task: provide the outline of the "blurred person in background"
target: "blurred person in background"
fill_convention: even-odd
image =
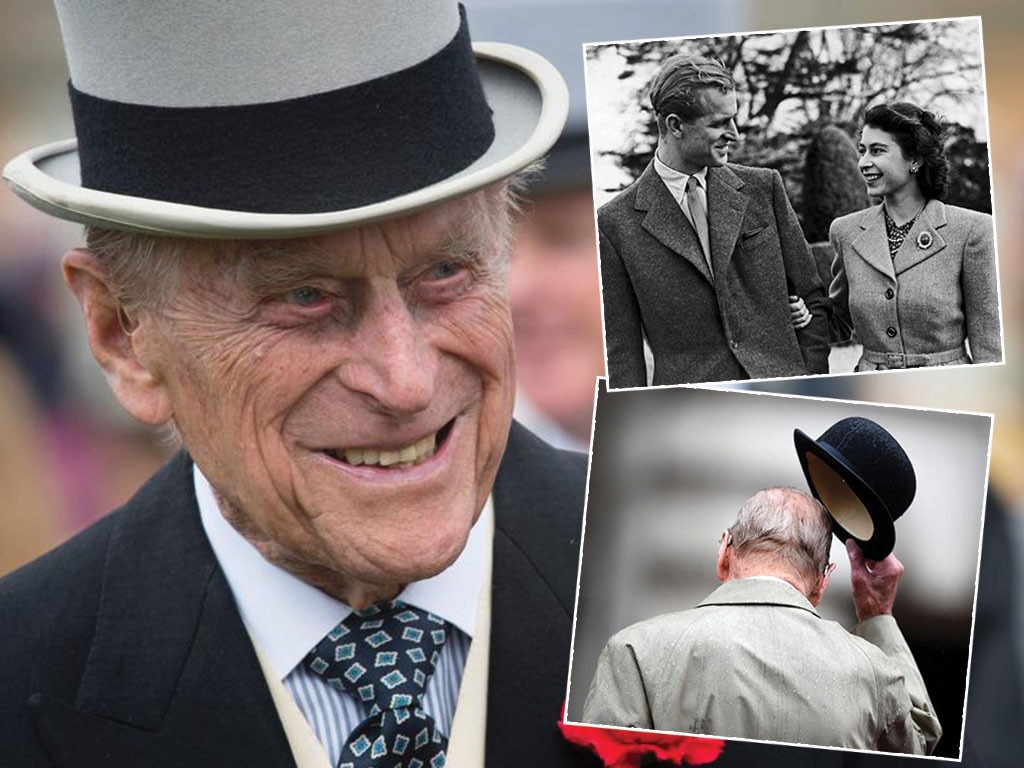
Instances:
[[[523,216],[517,224],[509,276],[509,285],[516,347],[517,417],[554,445],[584,451],[589,449],[596,378],[604,375],[604,352],[601,321],[600,289],[596,266],[596,243],[585,134],[565,134],[553,149],[543,176],[531,185]]]
[[[10,393],[0,406],[12,419],[1,440],[11,447],[0,452],[0,475],[12,481],[2,483],[10,496],[0,524],[0,574],[10,571],[69,537],[126,500],[174,452],[171,446],[127,416],[115,401],[86,347],[78,308],[61,279],[58,256],[81,239],[81,227],[28,208],[6,185],[0,184],[0,343],[4,350],[4,390]],[[53,4],[14,0],[0,4],[0,158],[10,158],[27,147],[67,137],[72,132],[66,96],[67,74]],[[26,548],[17,542],[35,542]]]
[[[0,519],[0,575],[49,550],[59,539],[62,507],[47,474],[49,458],[44,440],[44,422],[29,384],[4,344],[0,343],[0,488],[4,488],[5,502]]]
[[[944,151],[944,127],[935,114],[905,101],[874,105],[866,111],[858,147],[859,167],[871,196],[883,198],[880,205],[836,219],[830,228],[830,241],[835,253],[830,297],[833,304],[833,318],[841,341],[855,335],[864,346],[857,371],[998,362],[1002,359],[993,220],[988,214],[942,203],[951,180],[951,168]]]

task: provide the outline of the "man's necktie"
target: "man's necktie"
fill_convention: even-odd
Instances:
[[[368,710],[368,716],[352,732],[342,750],[338,768],[376,768],[398,766],[402,768],[442,768],[448,739],[437,730],[436,722],[422,710],[422,697],[448,633],[444,620],[396,600],[353,612],[333,630],[307,655],[305,663],[331,685],[350,694]]]
[[[713,277],[709,237],[708,214],[705,204],[699,192],[700,183],[693,175],[687,178],[685,199],[687,207],[693,226],[701,245],[708,268]]]

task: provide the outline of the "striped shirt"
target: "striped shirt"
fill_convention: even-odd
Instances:
[[[265,560],[253,546],[223,519],[208,481],[195,466],[194,481],[203,526],[233,594],[246,628],[274,671],[290,693],[335,765],[348,735],[365,717],[364,706],[345,692],[333,688],[301,663],[310,649],[351,612],[351,608]],[[489,498],[459,558],[440,575],[408,585],[398,597],[408,603],[444,618],[453,627],[423,697],[424,710],[433,717],[442,733],[449,735],[474,627],[493,517],[493,501]]]

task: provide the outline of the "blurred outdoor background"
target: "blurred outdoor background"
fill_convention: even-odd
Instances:
[[[917,493],[909,509],[896,523],[896,554],[906,567],[894,612],[921,668],[945,733],[936,755],[958,757],[987,470],[991,416],[750,393],[677,388],[601,393],[594,438],[592,472],[581,571],[569,703],[569,719],[579,718],[601,648],[614,632],[639,620],[695,606],[719,586],[715,566],[720,534],[734,522],[740,506],[759,489],[780,485],[809,491],[794,445],[794,428],[816,439],[843,417],[858,416],[873,420],[891,433],[910,456],[917,479]],[[830,559],[838,565],[818,612],[851,628],[855,623],[847,553],[835,538]]]
[[[510,280],[521,282],[523,298],[514,300],[516,329],[531,330],[534,339],[516,339],[525,353],[520,361],[521,403],[532,401],[534,415],[560,428],[544,434],[567,435],[564,445],[586,445],[595,376],[602,370],[598,279],[584,113],[584,42],[728,33],[981,15],[988,104],[988,140],[998,239],[1006,365],[951,370],[884,373],[790,383],[795,392],[995,414],[990,486],[1011,511],[1010,541],[1024,554],[1024,243],[1024,91],[1020,84],[1024,61],[1024,5],[1018,0],[861,0],[855,4],[804,0],[466,0],[474,39],[496,39],[535,47],[553,59],[570,82],[572,106],[562,154],[551,157],[552,177],[561,157],[572,158],[564,181],[532,201],[548,247],[545,259],[516,254]],[[62,252],[81,243],[81,227],[43,216],[0,185],[0,484],[7,499],[0,514],[0,573],[36,556],[127,498],[171,451],[156,435],[135,426],[118,408],[87,348],[77,307],[61,281],[59,262]],[[0,159],[72,135],[65,66],[55,12],[47,0],[0,0]],[[929,556],[919,537],[903,536],[900,555],[921,563]],[[959,120],[983,143],[985,115],[960,112]],[[798,161],[785,174],[789,188],[801,187]],[[710,534],[695,536],[699,545],[713,546],[718,526],[717,518]],[[961,455],[958,441],[941,448],[954,458]],[[976,61],[953,62],[969,75]],[[788,110],[783,88],[776,112]],[[720,469],[723,488],[734,469]],[[565,310],[549,319],[548,310]],[[1022,610],[1012,620],[1024,623]]]

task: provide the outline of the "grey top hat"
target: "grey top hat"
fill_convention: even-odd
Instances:
[[[860,417],[848,417],[834,424],[815,441],[799,429],[794,430],[794,441],[800,463],[813,495],[823,504],[832,519],[834,532],[843,542],[853,537],[868,560],[882,560],[892,552],[895,544],[895,522],[909,507],[916,493],[916,476],[910,459],[895,437],[874,421]]]
[[[192,0],[135,3],[130,0],[56,0],[72,80],[69,84],[77,138],[28,151],[7,164],[3,175],[15,192],[39,209],[65,219],[119,229],[200,237],[282,237],[306,235],[409,213],[479,189],[515,173],[544,154],[557,139],[566,118],[568,96],[562,77],[543,57],[512,45],[470,42],[467,16],[455,0],[375,0],[238,0],[214,3]]]

